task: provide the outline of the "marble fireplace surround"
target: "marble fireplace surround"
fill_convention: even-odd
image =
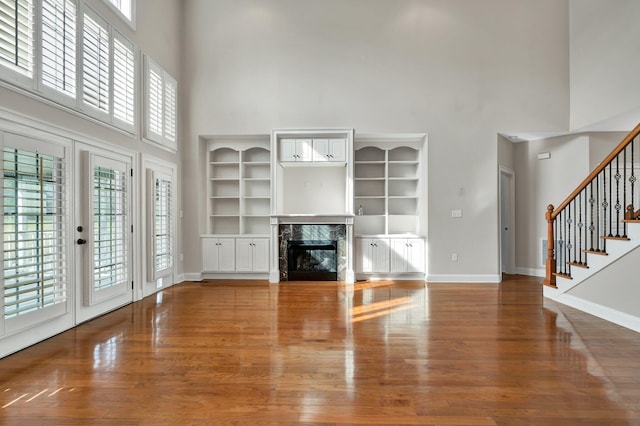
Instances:
[[[353,265],[353,215],[299,215],[277,215],[271,216],[272,241],[270,282],[275,283],[288,280],[288,269],[287,242],[291,240],[337,240],[338,274],[337,280],[353,284],[355,276]]]

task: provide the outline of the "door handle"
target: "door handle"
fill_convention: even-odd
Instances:
[[[77,240],[77,244],[80,245],[86,244],[87,243],[86,239],[83,239],[81,238]]]

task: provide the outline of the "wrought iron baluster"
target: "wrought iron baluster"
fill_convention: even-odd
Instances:
[[[623,219],[627,219],[625,214],[627,206],[627,177],[626,179],[627,173],[627,147],[624,148],[623,155],[623,204],[622,202],[623,210]],[[622,221],[623,231],[623,237],[627,237],[627,225],[626,221]]]
[[[594,197],[593,190],[594,183],[593,181],[589,184],[590,188],[590,196],[589,200],[590,206],[590,224],[589,228],[590,236],[590,250],[593,251],[594,249],[593,243],[594,241],[594,232],[596,228],[595,229],[594,220],[594,207],[595,201],[596,201]]]
[[[613,233],[613,220],[612,216],[613,204],[613,186],[612,182],[613,178],[612,168],[612,164],[610,162],[609,167],[609,198],[608,202],[609,208],[609,219],[608,224],[609,228],[609,232],[608,236],[611,237],[613,236],[612,231]]]
[[[619,187],[621,176],[619,169],[619,154],[616,158],[616,173],[614,177],[616,181],[616,204],[613,206],[616,210],[616,237],[620,237],[620,231],[619,227],[620,223],[620,210],[621,208],[619,192]],[[613,228],[613,221],[612,226]]]
[[[581,191],[578,196],[578,202],[577,202],[579,209],[579,215],[577,227],[578,227],[578,248],[577,246],[578,254],[578,260],[580,264],[583,264],[582,257],[582,231],[583,227],[582,214],[582,197],[583,199],[582,193],[585,191]]]

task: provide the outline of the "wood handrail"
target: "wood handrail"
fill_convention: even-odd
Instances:
[[[579,193],[583,190],[595,179],[597,175],[605,169],[633,140],[637,136],[640,134],[640,124],[638,124],[618,145],[588,176],[558,207],[551,213],[551,220],[555,219],[560,212],[572,201],[574,200]]]
[[[556,209],[553,205],[548,205],[545,217],[547,224],[547,248],[546,271],[545,278],[542,283],[548,286],[556,287],[556,270],[557,262],[555,254],[555,246],[554,223],[558,215],[575,200],[578,195],[588,187],[598,175],[606,169],[625,149],[640,133],[640,124],[638,124],[616,147],[588,176]],[[624,214],[624,218],[637,217],[638,213],[633,211],[634,206],[627,206]]]

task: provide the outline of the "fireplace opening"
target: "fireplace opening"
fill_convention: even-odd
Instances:
[[[288,280],[293,281],[303,280],[307,281],[337,281],[337,241],[333,240],[287,240],[288,264]]]

